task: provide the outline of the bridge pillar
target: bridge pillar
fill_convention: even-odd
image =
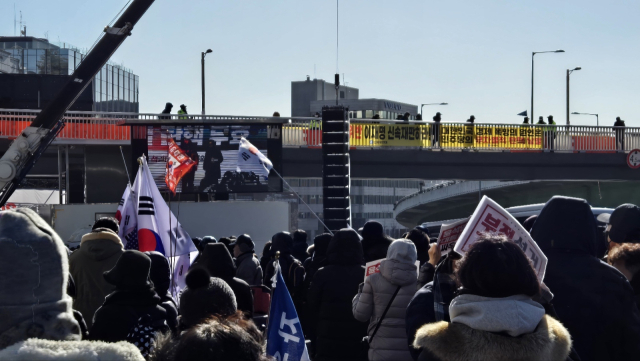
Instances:
[[[325,224],[332,232],[350,226],[351,222],[350,193],[350,172],[349,149],[349,121],[347,117],[347,110],[342,106],[322,107],[322,143],[323,171],[322,175],[323,185],[323,214]]]

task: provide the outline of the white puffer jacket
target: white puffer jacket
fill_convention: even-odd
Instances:
[[[415,245],[409,240],[401,239],[393,242],[389,247],[386,259],[380,264],[380,273],[373,274],[366,279],[362,292],[355,296],[352,304],[353,314],[356,319],[363,322],[370,321],[368,332],[370,337],[397,288],[401,287],[399,291],[381,324],[370,345],[368,357],[370,361],[412,361],[408,346],[405,328],[405,319],[407,306],[417,290],[417,269],[415,264],[417,257]]]

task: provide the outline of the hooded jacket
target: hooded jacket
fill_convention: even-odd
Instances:
[[[171,272],[168,260],[164,255],[159,252],[153,251],[145,252],[151,260],[150,278],[153,283],[155,291],[161,300],[160,306],[167,312],[167,324],[171,330],[175,332],[177,329],[177,321],[178,313],[177,304],[169,291],[170,287],[170,282]]]
[[[369,221],[364,225],[362,233],[362,243],[365,259],[365,263],[378,260],[386,257],[388,248],[393,241],[393,240],[385,234],[381,223],[374,221]]]
[[[103,303],[106,296],[116,288],[104,279],[103,273],[113,268],[124,251],[122,242],[116,233],[102,228],[82,236],[80,248],[71,254],[69,258],[69,270],[75,282],[76,288],[76,296],[74,300],[73,307],[81,313],[90,329],[92,325],[92,320],[95,312]]]
[[[393,242],[387,251],[387,257],[380,265],[380,273],[375,273],[366,279],[362,291],[353,299],[352,308],[354,317],[358,320],[363,322],[370,321],[367,334],[371,335],[397,288],[400,288],[398,293],[381,324],[371,343],[368,356],[370,361],[387,360],[399,361],[412,359],[409,351],[405,329],[406,308],[416,291],[417,285],[417,269],[415,264],[417,257],[415,245],[410,240],[402,239]]]
[[[251,286],[258,286],[262,284],[263,274],[261,266],[259,261],[253,250],[240,254],[236,259],[237,270],[236,273],[237,277],[245,281]]]
[[[329,234],[323,234],[318,236],[314,240],[314,251],[313,256],[306,261],[304,265],[305,270],[304,285],[305,290],[308,290],[316,272],[321,268],[328,264],[327,253],[328,248],[331,241],[333,237]]]
[[[304,281],[305,271],[300,261],[296,259],[292,256],[293,240],[291,236],[288,232],[279,232],[272,237],[272,242],[271,251],[272,257],[267,266],[264,277],[264,284],[271,288],[273,275],[275,271],[274,264],[276,252],[280,252],[279,262],[285,283],[292,298],[297,307],[303,303],[304,297]]]
[[[145,360],[136,346],[128,342],[124,342],[111,343],[95,341],[56,341],[32,338],[13,345],[0,351],[0,361],[31,361],[35,360],[44,361],[75,361],[79,360],[88,361],[114,360],[125,361],[143,361]]]
[[[417,331],[414,347],[423,349],[427,351],[422,353],[420,360],[429,361],[465,361],[469,360],[480,361],[508,361],[512,360],[531,361],[564,361],[569,354],[571,339],[569,334],[562,324],[551,317],[544,315],[532,332],[524,334],[518,337],[511,337],[499,333],[476,329],[465,324],[454,321],[450,323],[442,321],[424,325]]]
[[[253,295],[247,282],[235,277],[236,271],[236,266],[226,246],[222,243],[206,244],[203,250],[202,256],[194,266],[205,268],[209,273],[211,277],[216,277],[225,281],[233,291],[235,295],[237,303],[237,309],[246,313],[249,317],[253,317]]]
[[[307,301],[309,327],[306,327],[308,336],[312,343],[311,351],[315,353],[314,361],[335,360],[354,360],[358,358],[360,341],[366,336],[367,324],[354,319],[351,308],[351,301],[358,292],[358,288],[364,277],[364,269],[362,265],[363,255],[362,247],[357,233],[353,230],[344,229],[336,233],[328,245],[327,265],[316,272],[310,286]],[[314,258],[319,254],[317,249]]]
[[[628,281],[619,271],[597,258],[596,222],[589,204],[582,199],[555,196],[547,202],[532,228],[531,235],[548,258],[548,263],[545,276],[545,283],[554,295],[554,305],[558,319],[569,331],[574,341],[574,348],[583,361],[596,360],[623,360],[640,359],[640,315],[634,301],[633,291]]]

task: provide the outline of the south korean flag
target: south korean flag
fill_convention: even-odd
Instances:
[[[240,141],[237,162],[237,172],[253,172],[258,175],[268,178],[269,173],[273,166],[272,162],[253,145],[243,137]]]

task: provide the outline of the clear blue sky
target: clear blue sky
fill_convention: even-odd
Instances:
[[[631,126],[640,126],[640,71],[637,65],[640,58],[640,2],[577,0],[476,1],[342,0],[340,4],[340,51],[339,72],[345,74],[348,85],[359,88],[362,98],[383,98],[410,103],[449,102],[448,106],[424,108],[429,119],[437,111],[442,111],[444,121],[463,121],[473,114],[479,122],[521,122],[516,114],[530,107],[531,51],[565,49],[565,54],[536,54],[535,103],[536,116],[553,114],[560,125],[565,122],[565,76],[567,68],[583,67],[571,76],[571,111],[599,113],[601,124],[611,125],[618,114]],[[290,114],[290,82],[314,75],[314,63],[317,78],[331,80],[336,70],[336,1],[269,0],[216,1],[206,0],[175,1],[157,0],[111,60],[122,62],[140,76],[140,105],[143,112],[160,112],[167,100],[176,105],[186,103],[190,113],[200,113],[200,52],[210,47],[214,53],[207,56],[207,114],[268,115],[277,110],[284,115]],[[43,37],[48,30],[50,40],[66,41],[80,47],[88,47],[127,1],[67,0],[20,0],[15,7],[22,11],[29,35]],[[0,35],[13,35],[13,2],[4,0],[0,6]],[[595,117],[573,115],[571,124],[595,124]]]

